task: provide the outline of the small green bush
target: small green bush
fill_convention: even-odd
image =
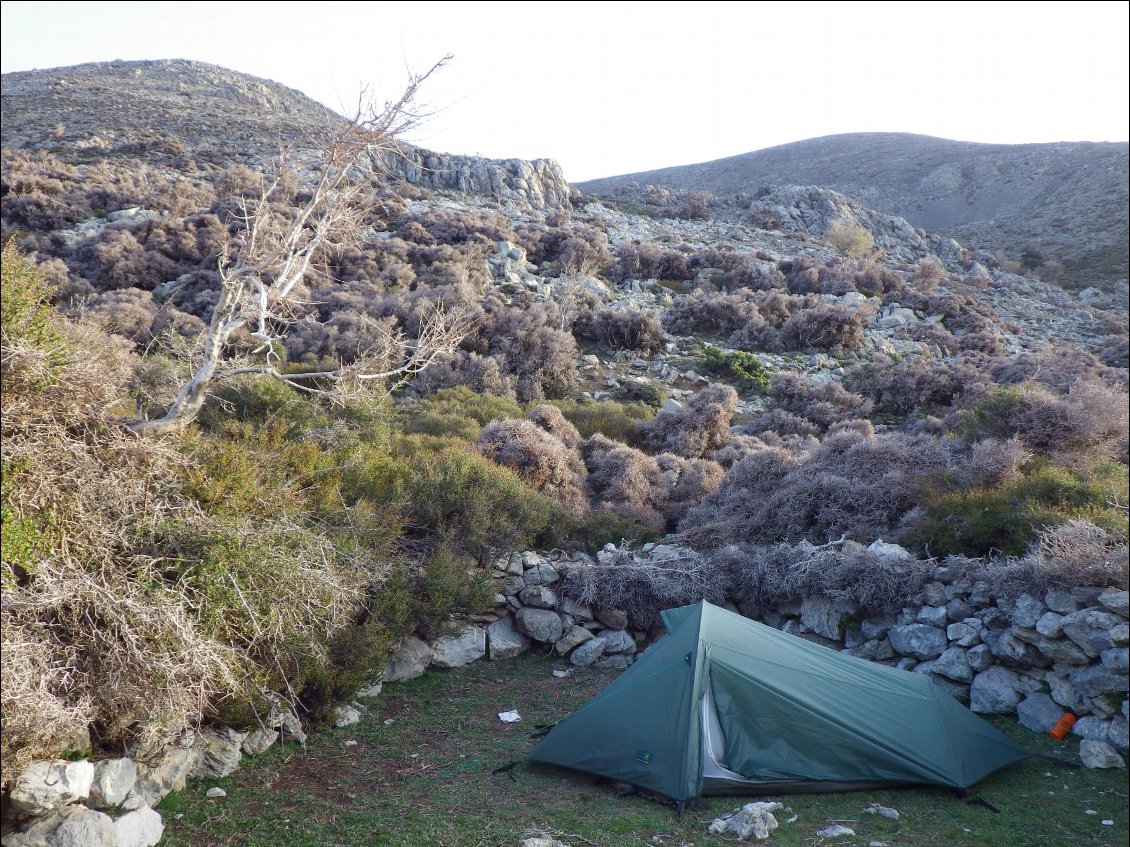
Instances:
[[[50,300],[52,291],[44,273],[24,254],[17,249],[14,239],[4,245],[0,259],[0,342],[9,350],[14,347],[30,348],[36,351],[42,359],[42,365],[34,374],[31,387],[41,383],[50,385],[54,375],[67,359],[70,347],[60,330],[60,320]],[[3,379],[5,390],[12,389],[10,359],[5,355],[0,375]]]
[[[705,364],[708,371],[717,375],[736,381],[743,390],[764,394],[769,390],[771,379],[766,368],[754,354],[742,351],[728,350],[708,345],[705,350]]]
[[[653,418],[657,409],[649,402],[623,402],[608,400],[598,401],[585,398],[578,400],[571,399],[551,401],[577,429],[584,438],[588,438],[597,432],[611,439],[633,446],[641,447],[643,443],[639,428],[640,424]]]
[[[1034,460],[1020,477],[993,488],[949,489],[928,493],[922,504],[926,516],[904,539],[934,556],[958,554],[974,557],[995,553],[1016,556],[1022,555],[1038,537],[1039,531],[1077,519],[1087,520],[1108,531],[1127,533],[1127,515],[1110,504],[1127,502],[1128,486],[1125,468],[1114,463],[1102,463],[1087,471],[1077,471]]]

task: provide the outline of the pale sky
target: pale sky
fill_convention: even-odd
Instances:
[[[412,140],[442,152],[559,160],[571,181],[715,159],[807,138],[844,132],[900,131],[982,142],[1127,141],[1130,68],[1128,2],[683,3],[309,2],[3,2],[0,59],[3,72],[114,60],[184,58],[209,62],[283,83],[345,112],[363,83],[389,96],[403,88],[406,66],[420,72],[449,52],[455,59],[423,88],[423,99],[439,111]]]

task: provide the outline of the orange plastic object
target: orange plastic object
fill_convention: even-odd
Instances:
[[[1057,741],[1063,740],[1074,725],[1077,719],[1075,715],[1066,711],[1048,733],[1051,738]]]

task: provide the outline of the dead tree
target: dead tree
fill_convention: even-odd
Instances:
[[[421,124],[425,114],[415,105],[420,85],[451,58],[447,56],[424,74],[412,75],[401,96],[379,108],[366,105],[363,93],[356,115],[319,146],[319,158],[300,203],[279,214],[272,203],[284,182],[292,178],[297,165],[295,153],[283,153],[255,197],[242,196],[237,204],[235,233],[223,247],[217,264],[222,288],[193,363],[193,373],[180,387],[170,407],[162,417],[132,422],[131,428],[140,433],[158,433],[183,427],[195,419],[211,388],[226,379],[243,374],[263,374],[309,392],[339,400],[378,384],[389,390],[429,366],[438,357],[454,350],[467,330],[462,316],[437,307],[422,323],[414,339],[382,322],[371,321],[371,344],[346,366],[314,372],[285,372],[276,347],[297,315],[299,286],[321,251],[359,242],[366,212],[358,200],[388,155],[396,155],[400,136]],[[235,352],[232,341],[249,335],[256,347],[248,353]]]

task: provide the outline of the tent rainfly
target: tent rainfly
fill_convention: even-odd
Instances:
[[[702,795],[840,791],[895,785],[926,784],[965,789],[998,769],[1030,757],[1030,753],[964,707],[925,674],[907,672],[852,657],[784,633],[703,601],[661,613],[668,632],[594,699],[554,727],[528,758],[615,779],[681,801]]]

